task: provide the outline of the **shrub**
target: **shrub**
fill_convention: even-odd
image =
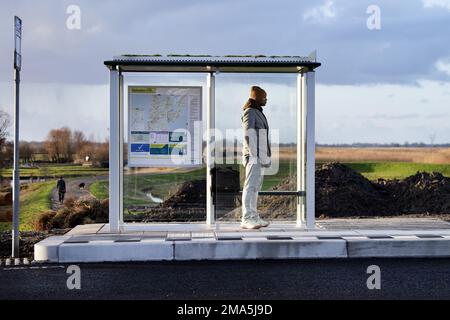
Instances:
[[[36,231],[43,231],[53,229],[54,218],[56,214],[56,212],[50,211],[46,212],[41,213],[34,223],[34,227]]]
[[[104,223],[108,221],[109,203],[107,200],[99,200],[95,198],[83,198],[75,199],[69,198],[64,202],[64,206],[55,212],[46,212],[41,214],[36,221],[35,225],[37,230],[44,231],[42,230],[61,229],[72,228],[78,225],[85,224],[100,223]]]

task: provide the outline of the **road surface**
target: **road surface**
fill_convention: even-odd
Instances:
[[[341,259],[343,260],[259,261],[216,261],[88,264],[81,265],[80,290],[69,290],[66,283],[69,276],[66,272],[68,265],[43,265],[31,270],[29,266],[7,268],[3,265],[0,269],[0,299],[110,299],[407,299],[450,299],[450,259]],[[368,290],[367,285],[367,268],[372,265],[380,266],[381,273],[381,290]]]

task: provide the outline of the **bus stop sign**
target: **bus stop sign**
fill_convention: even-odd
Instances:
[[[14,62],[14,68],[18,70],[22,69],[21,68],[21,48],[22,28],[22,20],[16,16],[15,17],[15,41]]]

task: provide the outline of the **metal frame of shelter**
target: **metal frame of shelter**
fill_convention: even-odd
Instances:
[[[207,106],[206,123],[207,133],[206,156],[207,183],[206,224],[211,227],[215,225],[214,206],[212,196],[212,181],[211,170],[214,166],[214,152],[212,147],[215,142],[211,132],[215,127],[215,74],[222,73],[297,73],[297,174],[297,191],[261,191],[260,194],[297,195],[297,216],[296,227],[315,228],[315,73],[315,69],[321,65],[316,59],[314,53],[308,57],[290,56],[227,56],[173,55],[166,56],[156,55],[130,55],[120,56],[104,62],[110,71],[110,126],[109,159],[109,224],[110,232],[119,232],[124,224],[123,217],[123,153],[124,131],[124,101],[123,74],[129,72],[162,72],[207,73],[206,81],[207,89],[206,96]]]

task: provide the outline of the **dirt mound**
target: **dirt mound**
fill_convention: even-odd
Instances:
[[[450,179],[437,172],[430,173],[419,172],[402,180],[384,180],[370,181],[356,171],[340,163],[335,162],[317,165],[315,174],[316,198],[316,216],[324,218],[345,217],[395,216],[405,214],[419,214],[424,215],[437,214],[450,214]],[[197,180],[184,183],[163,203],[146,211],[144,221],[204,221],[206,215],[205,180]],[[296,196],[260,196],[258,206],[262,217],[270,219],[296,219]],[[217,215],[217,220],[239,220],[241,216],[241,199],[239,195],[234,209],[218,208]],[[296,176],[291,176],[286,178],[273,188],[273,190],[296,190]]]
[[[141,222],[171,222],[178,221],[183,222],[206,221],[206,203],[204,208],[186,208],[176,207],[178,208],[170,207],[160,207],[160,206],[149,209],[144,212],[144,217]]]
[[[12,192],[0,192],[0,206],[3,206],[12,205],[13,202],[12,197]]]
[[[27,258],[33,261],[34,257],[34,244],[50,236],[55,235],[59,235],[64,234],[68,230],[59,230],[51,233],[47,232],[30,232],[32,231],[24,232],[20,232],[20,244],[19,248],[20,250],[19,254],[20,258]],[[11,231],[5,232],[0,232],[0,259],[5,259],[11,257]]]
[[[402,180],[388,180],[380,179],[376,181],[370,181],[354,170],[342,164],[335,162],[318,165],[315,172],[316,200],[316,216],[322,218],[349,217],[397,216],[407,214],[432,215],[450,214],[450,178],[446,177],[439,173],[434,173],[419,172]],[[296,213],[296,202],[294,197],[286,196],[260,196],[258,206],[261,216],[270,219],[295,219]],[[296,190],[296,176],[286,178],[272,190]],[[221,219],[240,219],[242,209],[239,207],[224,215]]]
[[[333,217],[387,215],[392,214],[392,208],[390,198],[386,191],[380,188],[378,184],[374,184],[359,173],[343,164],[334,162],[320,165],[316,169],[316,177],[315,181],[316,193],[316,216],[328,216]]]
[[[316,167],[316,216],[329,217],[355,217],[378,216],[395,216],[405,214],[421,214],[425,215],[434,214],[450,214],[450,179],[437,172],[430,173],[424,172],[419,172],[402,180],[396,179],[391,180],[379,179],[375,181],[370,181],[354,170],[340,163],[327,163]]]
[[[296,219],[296,206],[297,200],[295,196],[262,196],[260,195],[258,199],[258,211],[263,218],[268,219]],[[272,190],[283,191],[296,190],[296,177],[285,177],[279,184],[272,188]],[[240,206],[228,212],[223,215],[218,220],[240,220],[242,213],[242,207]],[[241,200],[240,196],[238,200]]]
[[[0,222],[12,222],[13,218],[13,211],[11,206],[0,206]]]
[[[259,210],[262,217],[268,219],[295,219],[297,212],[297,200],[296,196],[259,196],[258,210]],[[291,177],[288,177],[281,181],[279,184],[272,188],[272,190],[281,191],[289,191],[296,190],[296,177],[295,176]],[[237,218],[241,218],[240,213]]]
[[[181,184],[174,193],[175,194],[170,195],[168,199],[161,204],[162,208],[163,207],[179,208],[194,207],[198,208],[206,206],[206,197],[205,193],[206,187],[206,180],[194,180],[192,181],[188,181]]]
[[[396,212],[399,214],[446,214],[450,213],[450,178],[444,177],[441,173],[435,172],[430,173],[424,172],[417,172],[416,174],[401,180],[383,180],[381,179],[376,182],[380,188],[384,188],[389,195]]]
[[[206,219],[206,197],[205,193],[206,187],[206,180],[195,180],[182,183],[173,194],[169,195],[169,198],[162,203],[154,207],[145,210],[143,221],[145,222],[160,221],[203,221]]]

